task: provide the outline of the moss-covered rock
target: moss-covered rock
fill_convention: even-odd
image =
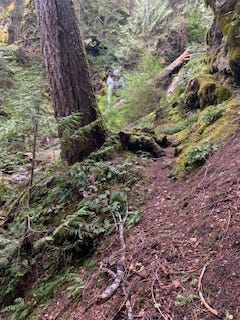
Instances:
[[[209,68],[211,72],[220,72],[224,78],[232,76],[236,84],[240,86],[240,0],[229,0],[221,2],[217,1],[207,1],[207,4],[210,5],[214,12],[215,18],[212,26],[207,35],[207,44],[209,45],[208,56],[208,60]]]
[[[202,109],[210,105],[215,105],[224,101],[228,100],[231,95],[231,89],[225,86],[221,86],[215,81],[211,75],[203,74],[205,75],[200,75],[189,80],[187,87],[185,92],[183,101],[185,110],[195,110],[199,108]]]
[[[231,97],[232,93],[230,89],[228,87],[224,86],[217,87],[215,91],[217,99],[217,103],[222,103],[222,102],[227,100]]]

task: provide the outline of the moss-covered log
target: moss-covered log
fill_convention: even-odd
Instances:
[[[123,149],[128,150],[134,152],[142,151],[149,152],[152,156],[157,158],[165,155],[165,153],[163,149],[170,145],[170,142],[168,141],[166,136],[165,136],[160,139],[158,139],[154,134],[132,133],[120,132],[119,135],[121,143]]]

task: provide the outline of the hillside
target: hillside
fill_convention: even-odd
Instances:
[[[185,320],[240,319],[239,284],[240,232],[239,215],[240,199],[239,178],[240,146],[239,79],[240,51],[239,32],[240,1],[191,1],[157,0],[121,1],[99,0],[95,2],[73,1],[61,2],[70,6],[82,45],[80,59],[87,53],[88,61],[84,67],[89,85],[84,90],[78,74],[63,82],[64,72],[71,76],[75,70],[68,72],[62,66],[68,66],[74,51],[68,52],[61,61],[56,58],[61,48],[61,40],[46,72],[41,46],[34,1],[6,1],[0,4],[0,130],[0,320],[7,320],[118,320],[148,319]],[[64,95],[64,86],[58,87],[51,76],[60,65],[63,72],[58,78],[60,84],[69,83]],[[85,119],[92,118],[92,112],[82,107],[87,96],[91,101],[96,118],[87,123]],[[96,127],[103,131],[100,147],[87,138],[97,138]],[[66,112],[58,116],[57,106],[66,101]],[[63,29],[56,27],[56,41],[64,39]],[[91,143],[93,152],[81,153],[77,141],[86,151]],[[74,58],[72,67],[83,62]],[[69,147],[72,151],[73,160],[69,161]],[[66,31],[69,47],[72,38]],[[53,98],[59,91],[58,104]],[[80,108],[73,111],[73,104]],[[45,42],[51,36],[47,32]],[[61,4],[54,0],[56,7]]]

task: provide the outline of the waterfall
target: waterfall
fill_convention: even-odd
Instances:
[[[107,96],[107,108],[109,108],[111,104],[112,95],[116,89],[124,89],[125,85],[124,78],[120,70],[116,69],[110,74],[109,74],[106,81],[108,89]]]
[[[107,108],[110,107],[111,102],[111,98],[115,84],[114,80],[110,74],[107,78],[107,85],[108,89],[107,94]]]

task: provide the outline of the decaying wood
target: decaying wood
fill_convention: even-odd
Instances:
[[[215,316],[220,319],[221,319],[220,313],[216,310],[211,307],[206,301],[203,295],[202,288],[202,280],[207,267],[207,263],[203,268],[198,282],[198,293],[201,301],[207,310]]]
[[[167,89],[171,81],[173,75],[177,73],[180,69],[190,58],[190,53],[188,49],[186,49],[181,55],[168,66],[158,75],[158,77],[153,80],[153,84],[157,87],[160,87],[164,89]]]
[[[144,151],[148,152],[153,155],[152,156],[157,158],[165,155],[165,153],[162,148],[166,147],[170,145],[170,144],[165,135],[162,139],[158,139],[154,134],[148,133],[129,133],[121,131],[119,134],[120,139],[123,149],[126,149],[133,152],[140,151]]]

